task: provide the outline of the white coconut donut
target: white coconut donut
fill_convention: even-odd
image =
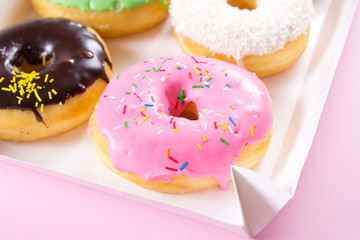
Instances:
[[[260,77],[268,76],[283,71],[293,64],[302,53],[306,47],[308,39],[308,31],[314,11],[312,0],[205,0],[171,0],[170,10],[174,31],[179,43],[185,53],[196,55],[216,57],[240,65],[255,73]]]

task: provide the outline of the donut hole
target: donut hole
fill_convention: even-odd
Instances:
[[[186,91],[184,91],[181,85],[177,84],[169,83],[168,87],[164,89],[164,93],[169,102],[168,108],[171,115],[175,117],[184,118],[191,120],[198,120],[199,118],[196,103],[188,100]]]
[[[193,102],[189,102],[181,113],[179,117],[185,118],[191,120],[198,120],[199,118],[197,108],[195,103]]]
[[[20,58],[21,64],[22,65],[17,66],[13,65],[13,69],[16,73],[20,73],[24,72],[25,73],[29,73],[34,72],[32,71],[38,72],[47,67],[51,59],[49,60],[44,60],[44,63],[33,65],[35,64],[31,64],[25,59],[27,58],[22,57]]]
[[[242,10],[244,9],[253,10],[257,8],[257,5],[256,0],[228,0],[227,2],[230,6],[235,7],[236,7]]]
[[[49,55],[39,54],[24,50],[13,60],[11,62],[13,69],[16,73],[22,73],[22,72],[26,73],[30,73],[34,71],[38,72],[47,67],[50,63],[52,59],[53,58],[51,54]]]

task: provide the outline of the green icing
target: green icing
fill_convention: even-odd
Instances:
[[[82,10],[83,11],[100,11],[113,10],[117,12],[119,12],[125,9],[129,9],[135,7],[141,6],[153,1],[157,1],[161,2],[164,6],[166,9],[168,6],[166,0],[47,0],[55,4],[64,5],[62,6],[69,7],[76,7]]]

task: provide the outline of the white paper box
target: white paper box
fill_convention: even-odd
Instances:
[[[295,65],[285,72],[263,80],[268,88],[274,104],[274,134],[268,151],[264,159],[253,171],[232,166],[233,183],[227,191],[213,189],[181,195],[162,194],[139,187],[123,179],[106,169],[97,158],[90,139],[86,134],[87,125],[85,124],[69,132],[56,137],[31,143],[16,143],[0,141],[0,154],[11,158],[5,158],[3,161],[27,168],[110,193],[151,206],[195,219],[250,236],[256,235],[294,195],[301,171],[311,145],[332,80],[357,4],[357,0],[315,0],[316,15],[311,25],[310,38],[307,49]],[[114,75],[143,60],[156,57],[181,55],[182,53],[174,38],[169,19],[167,22],[148,31],[136,35],[115,39],[106,40],[113,59]],[[1,27],[23,20],[17,16],[25,16],[24,19],[36,17],[30,3],[17,0],[3,3],[0,16]]]

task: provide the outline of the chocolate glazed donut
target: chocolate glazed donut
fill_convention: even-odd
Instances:
[[[109,80],[104,68],[105,61],[111,68],[111,62],[109,57],[106,53],[103,45],[93,33],[87,31],[86,25],[63,19],[53,19],[47,18],[27,21],[7,28],[0,32],[0,109],[18,109],[23,111],[28,110],[32,111],[35,115],[37,121],[42,122],[46,125],[36,108],[41,105],[45,106],[56,104],[62,104],[70,97],[84,92],[96,79],[101,78],[108,82]],[[38,70],[38,75],[32,81],[37,90],[31,94],[24,94],[20,98],[18,93],[21,89],[13,89],[20,85],[15,86],[19,80],[26,80],[16,69],[20,68],[25,63],[31,66],[39,66],[43,65],[42,69]]]

